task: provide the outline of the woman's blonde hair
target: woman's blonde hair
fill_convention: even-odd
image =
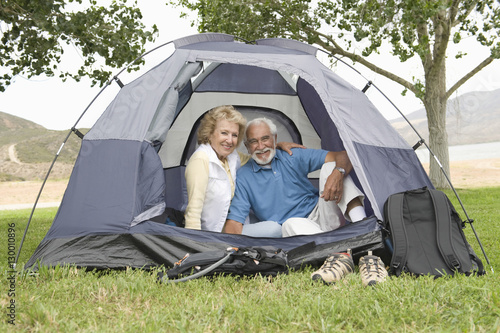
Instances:
[[[238,146],[243,139],[246,125],[246,120],[240,112],[236,110],[233,106],[229,105],[222,105],[224,106],[219,106],[212,109],[208,112],[205,115],[202,119],[200,125],[197,135],[197,140],[198,144],[208,144],[210,135],[214,132],[218,120],[224,119],[230,122],[236,123],[239,127],[237,144]]]

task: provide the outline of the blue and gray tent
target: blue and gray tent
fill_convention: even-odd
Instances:
[[[383,218],[383,205],[390,194],[426,186],[433,187],[414,151],[374,106],[363,92],[330,70],[317,59],[315,47],[295,41],[280,39],[265,39],[249,44],[236,41],[233,36],[222,34],[202,34],[174,40],[175,50],[171,56],[135,80],[123,86],[97,122],[83,138],[81,148],[60,207],[51,227],[26,266],[67,264],[98,269],[131,267],[146,268],[161,265],[171,266],[186,254],[235,247],[269,245],[302,255],[295,256],[291,266],[318,262],[331,252],[352,249],[355,256],[368,250],[376,252],[384,249],[382,234],[377,221]],[[233,105],[249,119],[264,115],[278,123],[279,141],[293,141],[309,147],[335,151],[346,150],[353,165],[353,177],[366,196],[365,204],[369,218],[334,231],[313,235],[277,239],[252,237],[186,229],[163,223],[162,217],[166,208],[183,211],[188,203],[184,175],[186,163],[196,148],[196,131],[200,120],[207,111],[218,105]],[[311,182],[317,182],[317,174],[310,174]]]

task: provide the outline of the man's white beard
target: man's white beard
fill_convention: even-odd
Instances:
[[[261,150],[257,150],[253,152],[252,157],[259,165],[266,165],[270,163],[274,157],[276,152],[276,149],[269,148],[265,148]],[[258,154],[268,152],[266,151],[270,151],[270,153],[268,157],[264,159],[259,158],[257,155]]]

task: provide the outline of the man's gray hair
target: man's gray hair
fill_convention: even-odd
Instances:
[[[249,121],[246,126],[245,135],[245,142],[246,140],[246,133],[248,129],[250,126],[259,124],[264,123],[268,126],[272,135],[276,135],[277,133],[277,128],[275,124],[270,119],[263,117],[259,117],[261,118],[256,118],[252,120]]]

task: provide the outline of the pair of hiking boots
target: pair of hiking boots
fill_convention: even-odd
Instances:
[[[354,264],[350,248],[347,253],[335,253],[328,257],[320,269],[312,273],[311,278],[315,281],[322,281],[327,284],[331,284],[341,280],[347,275],[354,272]],[[388,273],[382,261],[379,257],[373,255],[372,251],[368,251],[368,255],[361,257],[359,261],[359,269],[363,285],[366,286],[373,286],[384,281],[387,277]]]

